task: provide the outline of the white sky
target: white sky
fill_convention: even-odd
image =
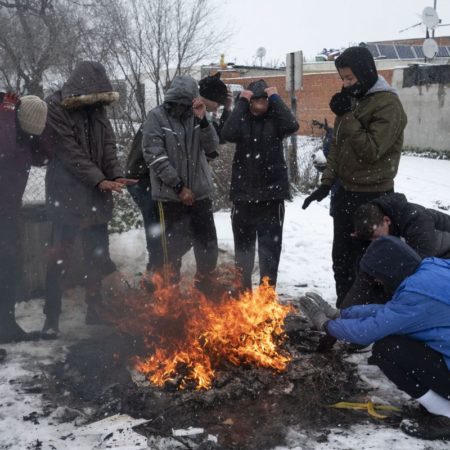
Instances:
[[[421,26],[399,34],[399,30],[422,21],[420,15],[424,7],[433,5],[433,0],[220,0],[219,18],[230,25],[234,31],[232,38],[223,49],[226,62],[236,62],[240,64],[252,64],[257,47],[265,47],[267,51],[265,61],[284,61],[286,52],[303,50],[305,57],[312,57],[324,48],[336,48],[363,41],[369,41],[399,39],[415,37],[425,37],[425,28]],[[450,23],[450,0],[437,0],[437,12],[443,23]],[[450,27],[436,28],[436,36],[450,35]]]

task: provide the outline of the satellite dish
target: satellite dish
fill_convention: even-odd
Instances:
[[[264,58],[266,54],[266,49],[263,47],[259,47],[256,51],[256,57],[260,58]]]
[[[434,29],[440,22],[440,20],[435,9],[431,7],[425,7],[422,12],[421,18],[423,23],[426,27],[430,29]]]
[[[426,38],[423,43],[422,48],[424,54],[427,59],[432,59],[435,57],[439,50],[437,42],[434,39],[430,38]]]

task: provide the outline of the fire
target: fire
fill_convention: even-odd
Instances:
[[[180,390],[192,385],[197,389],[211,389],[217,368],[226,363],[237,365],[255,365],[283,372],[290,360],[290,356],[281,350],[285,337],[283,326],[286,315],[290,312],[292,308],[280,304],[274,288],[266,281],[252,292],[246,292],[235,298],[224,292],[218,300],[209,298],[192,286],[182,292],[180,285],[164,283],[163,277],[154,274],[153,281],[156,288],[149,301],[149,295],[140,294],[126,300],[126,314],[119,319],[114,320],[121,331],[142,337],[150,356],[135,356],[134,361],[134,368],[145,375],[148,380],[159,386],[176,381]]]

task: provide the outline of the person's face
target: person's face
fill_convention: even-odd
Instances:
[[[208,99],[204,97],[201,97],[201,99],[205,105],[206,106],[206,110],[211,113],[215,113],[217,110],[219,106],[219,103]]]
[[[343,87],[347,88],[352,86],[358,82],[357,78],[349,67],[346,67],[338,69],[338,72],[343,82]]]
[[[383,221],[381,224],[375,227],[372,237],[372,239],[375,239],[381,236],[385,236],[389,235],[389,232],[391,221],[388,216],[384,216]]]
[[[258,116],[266,113],[268,109],[268,105],[269,105],[267,97],[259,97],[261,98],[251,99],[250,104],[250,111],[253,115]]]

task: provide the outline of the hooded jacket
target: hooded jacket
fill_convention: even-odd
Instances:
[[[433,256],[445,258],[450,258],[450,216],[435,210],[427,209],[420,205],[408,202],[404,194],[398,193],[393,193],[376,198],[371,203],[376,204],[391,221],[390,232],[393,236],[403,237],[408,245],[412,247],[422,258]]]
[[[436,351],[442,354],[450,371],[450,260],[435,258],[426,258],[417,265],[417,256],[408,251],[398,250],[403,246],[407,247],[401,240],[391,236],[376,239],[381,242],[383,248],[379,248],[383,255],[382,259],[372,257],[368,248],[365,257],[369,253],[365,267],[361,266],[361,270],[369,270],[372,275],[376,272],[378,278],[382,280],[392,280],[392,264],[380,264],[380,261],[395,260],[397,269],[400,273],[399,278],[403,278],[394,293],[392,299],[384,305],[359,305],[341,310],[341,315],[339,319],[331,320],[327,323],[327,332],[338,339],[363,345],[368,345],[390,335],[406,335],[412,338],[423,342]]]
[[[143,152],[144,158],[150,169],[152,196],[154,200],[181,202],[175,190],[181,184],[192,190],[197,201],[209,197],[213,190],[213,186],[210,167],[207,162],[206,155],[217,150],[219,141],[213,126],[204,118],[201,122],[193,115],[191,107],[193,99],[199,96],[197,82],[190,76],[180,76],[175,78],[165,96],[164,104],[155,108],[149,112],[143,128]],[[184,105],[188,108],[185,113],[180,117],[175,114],[173,110],[174,105]]]
[[[250,112],[248,99],[240,98],[222,130],[222,137],[229,142],[236,143],[236,150],[232,165],[232,173],[230,197],[233,202],[240,201],[254,202],[259,201],[281,200],[290,198],[288,175],[283,146],[283,139],[297,131],[300,126],[295,118],[277,94],[272,94],[269,99],[268,111],[264,115],[256,116]],[[263,95],[258,90],[256,95]]]
[[[48,215],[51,220],[79,226],[89,226],[108,222],[112,216],[113,201],[111,192],[102,192],[96,186],[105,179],[110,180],[124,176],[116,155],[116,144],[114,134],[104,106],[118,99],[118,93],[112,91],[111,84],[102,65],[98,63],[85,61],[78,65],[61,90],[48,97],[48,124],[52,131],[53,158],[48,167],[46,178],[46,199]]]
[[[379,76],[376,83],[369,89],[365,95],[353,102],[352,111],[336,118],[334,126],[334,136],[327,162],[327,166],[322,175],[322,184],[331,186],[339,177],[342,181],[344,188],[349,191],[362,192],[383,192],[393,189],[395,177],[397,173],[403,142],[403,133],[407,122],[407,118],[399,99],[390,85],[385,81],[383,77]]]

